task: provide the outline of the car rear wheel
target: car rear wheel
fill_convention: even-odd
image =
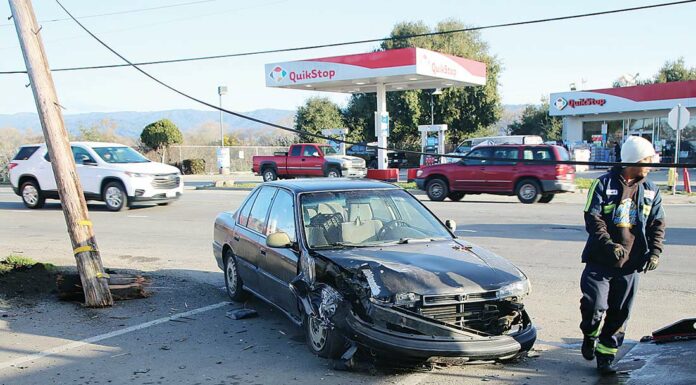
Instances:
[[[273,181],[277,179],[277,174],[274,169],[270,168],[266,168],[262,173],[262,177],[264,182],[268,182]]]
[[[24,204],[27,208],[34,209],[38,209],[43,207],[45,202],[45,198],[37,182],[33,180],[30,180],[23,183],[20,188],[21,196]]]
[[[460,201],[466,195],[462,192],[452,192],[448,194],[448,198],[453,201]]]
[[[426,192],[430,200],[435,201],[443,201],[447,197],[448,193],[448,188],[446,182],[440,178],[436,178],[429,181],[426,186]]]
[[[341,177],[341,171],[335,168],[333,168],[328,170],[326,176],[329,178],[337,178]]]
[[[236,302],[242,302],[248,298],[249,293],[243,290],[243,283],[239,275],[236,260],[232,251],[228,249],[224,254],[224,271],[226,290],[229,297]]]
[[[311,352],[320,357],[331,359],[339,359],[344,352],[346,347],[346,339],[335,329],[330,328],[322,324],[320,320],[316,317],[310,316],[305,316],[304,322],[307,344]]]
[[[119,211],[126,207],[128,198],[125,189],[121,183],[117,182],[110,182],[106,184],[103,190],[102,195],[107,208],[110,211]]]
[[[555,195],[556,194],[543,194],[541,198],[539,199],[539,203],[548,203],[552,201]]]
[[[538,183],[531,179],[524,179],[518,183],[516,191],[517,196],[520,202],[526,204],[530,204],[538,202],[541,196],[541,190]]]

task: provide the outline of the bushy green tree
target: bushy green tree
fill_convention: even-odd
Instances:
[[[682,57],[674,61],[666,61],[655,76],[654,79],[654,83],[662,83],[692,80],[696,80],[696,67],[688,68],[685,63],[684,58]]]
[[[562,118],[554,116],[549,116],[549,105],[548,100],[542,100],[541,105],[527,105],[524,110],[520,118],[509,126],[510,135],[540,135],[545,141],[560,140],[562,132]]]
[[[183,141],[183,136],[180,130],[174,123],[167,119],[161,119],[146,126],[141,133],[140,138],[143,144],[159,153],[163,163],[165,153],[169,146],[173,144],[181,144]]]
[[[316,134],[321,134],[321,129],[339,128],[346,127],[339,106],[326,97],[312,97],[307,100],[304,105],[298,108],[295,119],[295,129]],[[301,141],[316,142],[318,139],[312,136],[305,135],[301,135]]]
[[[497,122],[501,114],[500,97],[498,93],[498,78],[501,68],[499,60],[488,52],[488,44],[481,39],[479,32],[463,32],[450,34],[385,41],[381,45],[379,50],[386,50],[410,47],[418,47],[484,62],[486,66],[487,76],[486,86],[444,89],[442,94],[433,98],[435,123],[443,123],[448,125],[448,137],[450,142],[458,142],[474,133],[486,131]],[[390,115],[390,142],[399,147],[409,147],[417,145],[420,138],[416,127],[420,124],[430,124],[431,119],[430,94],[433,90],[412,90],[399,92],[388,92],[387,97],[387,109]],[[365,141],[374,141],[374,114],[376,102],[374,94],[352,94],[344,113],[345,121],[350,129],[362,133]],[[447,20],[439,23],[432,29],[422,22],[403,22],[396,25],[389,36],[393,37],[466,28],[462,22],[455,20]]]

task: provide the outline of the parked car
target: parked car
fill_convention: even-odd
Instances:
[[[346,150],[346,155],[359,157],[365,160],[368,169],[378,169],[378,159],[377,154],[378,150],[374,147],[370,147],[366,144],[358,144],[349,146]],[[388,161],[387,168],[408,168],[408,160],[404,152],[387,151],[387,157]],[[370,143],[371,146],[377,143]]]
[[[252,171],[257,175],[261,175],[264,181],[272,181],[279,178],[284,179],[289,178],[315,176],[336,177],[351,177],[362,178],[368,175],[364,160],[353,156],[340,155],[335,148],[327,144],[292,144],[287,152],[281,152],[271,156],[255,156],[251,159],[253,164]]]
[[[530,283],[525,274],[507,260],[454,235],[454,221],[441,222],[417,199],[399,187],[378,181],[338,179],[330,182],[315,179],[264,183],[250,193],[237,211],[219,213],[214,223],[213,252],[217,264],[224,272],[227,293],[235,301],[244,301],[250,293],[278,308],[291,320],[306,330],[306,341],[311,351],[321,357],[340,358],[354,342],[378,354],[398,356],[400,360],[437,360],[443,357],[475,360],[506,359],[531,349],[536,339],[536,331],[523,305],[523,300],[530,291]]]
[[[453,152],[446,154],[449,155],[464,155],[470,151],[475,147],[482,145],[516,144],[543,144],[543,139],[537,135],[509,135],[507,136],[499,136],[483,137],[466,139],[455,148]],[[462,158],[456,157],[450,157],[446,158],[446,163],[453,163],[457,162]]]
[[[435,201],[441,201],[447,198],[458,202],[467,194],[477,194],[486,193],[504,195],[516,195],[522,203],[549,203],[557,193],[570,192],[575,191],[574,176],[574,169],[571,165],[531,163],[524,160],[554,160],[565,161],[569,160],[569,154],[563,147],[552,145],[497,145],[493,146],[480,146],[474,149],[456,163],[443,164],[423,168],[417,172],[415,180],[418,188],[426,191],[429,198]],[[479,158],[493,158],[501,160],[488,160]]]
[[[165,205],[179,198],[183,191],[183,183],[179,170],[173,166],[151,161],[130,147],[115,143],[89,142],[72,142],[71,147],[77,171],[86,199],[104,201],[109,211],[118,211],[137,203],[150,202]],[[26,207],[33,209],[42,208],[46,199],[59,199],[56,183],[46,144],[22,145],[9,165],[10,181],[15,193],[21,197]]]

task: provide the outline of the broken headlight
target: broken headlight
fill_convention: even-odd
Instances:
[[[395,305],[400,306],[414,307],[421,299],[420,295],[413,293],[399,293],[395,295],[394,301]]]
[[[501,299],[505,298],[512,297],[522,298],[527,295],[531,292],[531,285],[529,279],[525,279],[505,286],[498,290],[498,298]]]

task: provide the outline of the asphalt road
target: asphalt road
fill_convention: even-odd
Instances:
[[[79,305],[43,300],[0,301],[0,384],[70,383],[231,384],[355,383],[378,384],[457,384],[483,381],[504,384],[583,384],[597,381],[592,365],[579,355],[579,278],[582,268],[579,257],[585,238],[581,212],[583,200],[579,194],[561,197],[548,205],[521,205],[514,198],[485,196],[466,197],[462,202],[425,202],[441,218],[456,219],[461,235],[510,259],[529,275],[534,290],[525,303],[539,331],[538,356],[510,365],[471,365],[424,372],[343,372],[331,370],[327,361],[312,356],[302,342],[302,332],[272,308],[254,299],[246,305],[259,311],[260,317],[236,322],[224,316],[234,305],[225,303],[222,273],[218,270],[211,253],[212,222],[218,211],[234,210],[248,192],[187,190],[180,201],[165,207],[146,207],[115,213],[107,212],[101,204],[90,205],[90,213],[105,266],[143,271],[153,276],[152,297],[142,300],[121,302],[109,310],[82,309]],[[644,276],[626,337],[633,342],[664,325],[693,314],[696,304],[696,266],[691,262],[696,253],[696,204],[667,204],[668,245],[659,269]],[[8,188],[0,188],[0,256],[17,253],[62,266],[74,266],[61,209],[55,201],[40,211],[27,210]]]

